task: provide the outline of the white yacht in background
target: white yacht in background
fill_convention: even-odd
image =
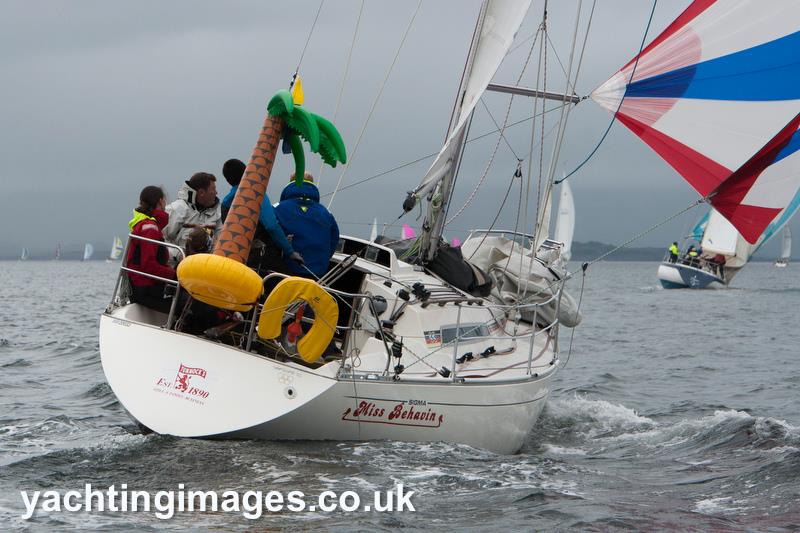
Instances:
[[[121,259],[124,248],[124,245],[122,240],[119,236],[115,236],[113,239],[111,248],[109,256],[106,260],[106,262],[111,262],[118,261]]]
[[[24,247],[23,246],[19,260],[24,261],[29,259],[29,252],[28,248]]]
[[[94,248],[92,244],[88,243],[86,243],[84,247],[84,249],[82,259],[83,261],[87,261],[90,260],[93,255],[94,251]]]
[[[781,248],[781,255],[775,262],[775,266],[780,268],[788,266],[791,256],[792,237],[790,228],[787,224],[783,230]]]

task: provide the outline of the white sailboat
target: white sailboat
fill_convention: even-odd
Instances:
[[[725,287],[748,261],[755,247],[746,242],[734,226],[715,210],[711,209],[696,226],[689,240],[696,245],[687,245],[686,250],[692,249],[699,250],[696,256],[685,255],[674,262],[667,259],[659,266],[657,275],[664,288],[693,288],[697,289]]]
[[[94,252],[94,248],[92,244],[88,243],[86,243],[84,247],[84,249],[82,259],[83,261],[87,261],[90,260]]]
[[[311,329],[333,329],[336,349],[320,357],[298,357],[290,348],[313,340],[310,331],[294,345],[272,340],[271,331],[310,321],[291,307],[252,303],[243,309],[246,328],[228,338],[189,335],[176,330],[176,301],[167,315],[132,302],[118,288],[100,322],[100,353],[106,379],[120,402],[138,423],[158,433],[180,436],[279,439],[443,441],[463,443],[503,453],[518,451],[543,409],[559,366],[558,328],[580,323],[577,306],[565,291],[564,248],[567,243],[548,239],[549,201],[570,105],[581,101],[577,96],[494,84],[493,89],[563,102],[552,154],[537,212],[532,231],[473,230],[459,250],[448,247],[441,238],[473,111],[506,54],[531,2],[522,0],[489,0],[482,4],[444,146],[419,185],[409,195],[403,207],[409,212],[418,201],[427,203],[420,237],[395,242],[373,241],[342,236],[331,270],[306,296],[289,295],[312,303],[315,299],[338,302],[338,315],[331,309],[317,313]],[[747,12],[727,17],[733,1],[724,0],[713,6],[697,2],[633,61],[592,95],[622,121],[631,113],[630,101],[657,109],[635,113],[651,130],[660,126],[653,113],[670,114],[670,132],[675,138],[696,128],[693,120],[708,124],[707,112],[654,102],[646,83],[670,70],[656,59],[668,50],[670,68],[693,65],[704,43],[729,44],[725,38],[738,34],[738,50],[776,39],[775,33],[785,32],[787,19],[800,29],[800,10],[796,4],[740,1],[735,4],[769,12],[758,20],[757,33],[740,31],[753,17]],[[764,118],[733,116],[739,131],[749,128],[735,148],[726,148],[727,163],[738,169],[800,111],[800,103],[766,114]],[[681,95],[692,89],[691,78],[668,76],[656,89],[668,95],[675,78],[682,83]],[[674,53],[686,36],[689,31],[694,53],[674,62]],[[574,87],[573,60],[569,59],[565,87]],[[710,53],[726,55],[731,50],[717,46]],[[764,27],[773,30],[777,19],[784,25],[765,36]],[[730,140],[718,134],[713,140],[724,145]],[[630,65],[641,64],[634,78]],[[280,321],[288,312],[289,326]]]
[[[790,261],[791,255],[792,237],[790,228],[787,224],[783,230],[781,248],[781,255],[775,262],[775,267],[786,267]]]
[[[57,245],[53,259],[55,260],[59,260],[61,259],[62,251],[62,247],[60,241]]]
[[[106,261],[109,262],[117,261],[121,259],[124,248],[124,244],[119,236],[116,236],[113,238],[111,250],[109,256]]]
[[[19,260],[24,261],[29,259],[29,252],[28,248],[24,247],[23,246]]]
[[[553,240],[563,244],[562,256],[566,262],[571,258],[571,249],[575,225],[575,208],[574,201],[569,181],[563,181],[560,186],[559,202],[555,225]]]

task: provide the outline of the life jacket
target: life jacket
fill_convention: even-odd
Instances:
[[[669,247],[669,252],[674,255],[679,255],[679,248],[675,245],[674,244]]]
[[[169,279],[175,279],[175,270],[168,265],[169,253],[165,246],[133,238],[128,251],[127,265],[135,270]],[[134,210],[133,219],[128,223],[133,235],[164,242],[161,230],[168,221],[168,215],[160,210],[156,210],[151,216]],[[163,282],[132,272],[127,273],[133,285],[142,286],[158,285]],[[143,249],[147,252],[143,260]]]

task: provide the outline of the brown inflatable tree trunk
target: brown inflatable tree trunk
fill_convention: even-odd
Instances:
[[[281,138],[284,124],[281,118],[268,115],[265,120],[257,143],[254,149],[214,248],[213,254],[230,258],[246,265],[259,219],[261,205],[265,196],[275,158]]]

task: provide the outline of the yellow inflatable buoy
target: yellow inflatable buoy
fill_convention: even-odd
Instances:
[[[295,301],[302,300],[308,303],[314,311],[315,317],[312,327],[297,344],[298,353],[303,360],[310,363],[317,361],[323,354],[333,337],[338,319],[338,306],[333,297],[318,284],[309,279],[297,277],[290,277],[281,281],[270,294],[265,301],[258,325],[258,335],[263,338],[270,339],[277,337],[281,334],[281,324],[286,307]]]
[[[183,288],[195,299],[213,306],[235,311],[247,311],[251,309],[263,292],[263,283],[261,277],[254,271],[245,265],[234,260],[223,256],[210,254],[196,254],[188,257],[180,262],[176,271],[178,280]]]

